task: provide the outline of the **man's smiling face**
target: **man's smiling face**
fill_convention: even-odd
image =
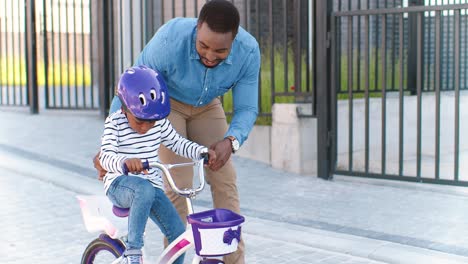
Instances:
[[[215,32],[210,29],[206,22],[197,25],[196,49],[200,57],[201,63],[208,68],[212,68],[218,65],[222,61],[227,58],[230,52],[233,41],[233,36],[232,32],[222,33]]]

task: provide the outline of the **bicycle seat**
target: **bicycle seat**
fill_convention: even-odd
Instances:
[[[129,210],[131,209],[127,208],[124,208],[118,207],[114,205],[113,206],[112,210],[115,215],[119,217],[127,217],[129,214]]]

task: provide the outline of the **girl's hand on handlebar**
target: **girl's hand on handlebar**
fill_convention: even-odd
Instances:
[[[138,158],[129,158],[124,161],[125,165],[130,173],[137,174],[143,172],[143,173],[147,173],[147,171],[143,164],[142,160]]]

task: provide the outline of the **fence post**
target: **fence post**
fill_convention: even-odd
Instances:
[[[97,16],[96,23],[92,24],[97,26],[98,44],[97,51],[98,75],[97,75],[99,87],[99,104],[100,112],[103,117],[107,117],[110,105],[111,93],[110,85],[111,86],[113,82],[111,79],[114,66],[111,59],[112,53],[110,46],[110,40],[112,39],[113,33],[110,26],[112,18],[110,12],[112,12],[112,0],[104,0],[102,1],[92,1],[95,5]]]
[[[417,42],[418,26],[422,27],[421,30],[422,38],[424,41],[424,22],[420,25],[418,25],[417,20],[418,13],[408,13],[408,51],[407,74],[407,89],[410,91],[411,95],[416,95],[417,75],[416,71],[417,67],[418,53],[419,52],[423,53],[423,49],[417,48]],[[410,0],[408,3],[409,6],[420,6],[424,5],[424,0]],[[421,61],[423,58],[425,56],[421,56]],[[423,65],[422,61],[421,62],[421,65]]]
[[[315,43],[316,56],[314,56],[314,64],[319,66],[314,68],[315,85],[314,86],[317,91],[317,168],[317,176],[324,179],[331,179],[333,175],[332,163],[331,138],[332,134],[331,127],[332,123],[331,104],[332,92],[330,78],[332,65],[331,60],[331,28],[330,24],[333,1],[322,0],[318,0],[314,2],[315,4]]]
[[[37,51],[36,32],[35,9],[35,0],[25,0],[25,9],[26,19],[25,28],[26,34],[25,44],[26,52],[27,70],[26,74],[27,78],[28,100],[28,103],[30,107],[30,114],[38,114],[38,91],[37,68]]]

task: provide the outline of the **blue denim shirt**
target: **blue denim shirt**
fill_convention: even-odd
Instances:
[[[233,96],[233,117],[226,135],[231,135],[237,138],[241,144],[245,141],[255,122],[258,112],[258,83],[260,64],[260,52],[258,43],[253,36],[240,27],[228,57],[214,68],[207,68],[201,62],[195,46],[197,30],[197,18],[176,18],[169,21],[161,27],[140,54],[135,65],[146,65],[161,72],[167,84],[170,97],[176,100],[196,107],[203,106],[209,103],[215,98],[223,95],[231,89]]]

